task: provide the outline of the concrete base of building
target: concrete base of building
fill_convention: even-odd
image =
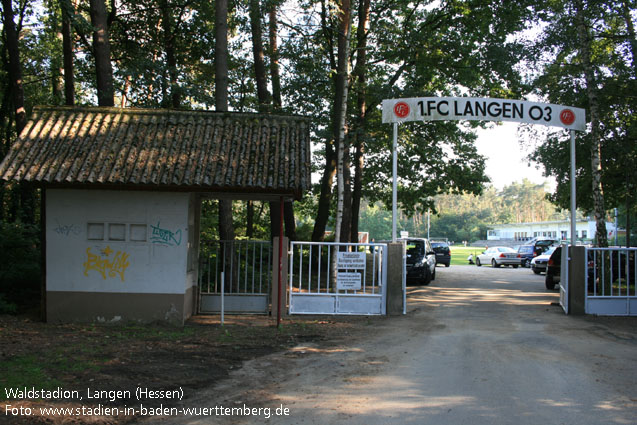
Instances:
[[[52,323],[59,322],[90,322],[113,323],[139,322],[146,323],[158,321],[181,325],[193,314],[195,291],[196,287],[191,287],[183,294],[124,293],[47,291],[46,300],[47,321]]]

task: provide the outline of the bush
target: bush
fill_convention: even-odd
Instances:
[[[16,310],[10,306],[21,306],[38,303],[41,277],[40,250],[40,232],[38,226],[15,223],[0,223],[0,298],[0,311],[4,309],[6,313]]]
[[[15,314],[17,311],[17,305],[14,303],[6,301],[3,294],[0,294],[0,314]]]

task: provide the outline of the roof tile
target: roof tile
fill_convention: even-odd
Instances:
[[[309,120],[303,117],[193,111],[101,108],[38,107],[34,111],[31,119],[0,165],[0,178],[7,180],[29,181],[56,184],[93,184],[180,188],[215,192],[272,193],[293,194],[297,197],[310,186],[310,163]]]

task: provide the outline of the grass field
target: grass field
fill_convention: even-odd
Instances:
[[[454,245],[450,246],[451,254],[451,265],[467,265],[469,264],[467,260],[468,256],[473,253],[475,263],[475,258],[478,254],[482,253],[485,249],[484,247],[465,247],[461,245]]]

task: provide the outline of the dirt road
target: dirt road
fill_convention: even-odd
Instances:
[[[410,288],[408,315],[400,317],[372,319],[346,343],[325,350],[315,346],[297,346],[293,350],[248,362],[223,384],[184,401],[184,406],[217,409],[211,416],[169,416],[159,423],[156,417],[141,422],[169,424],[242,423],[311,424],[508,424],[634,424],[637,417],[637,321],[633,318],[605,318],[565,316],[559,306],[557,292],[546,292],[543,287],[543,276],[535,276],[527,269],[468,267],[438,269],[437,278],[430,286]]]

